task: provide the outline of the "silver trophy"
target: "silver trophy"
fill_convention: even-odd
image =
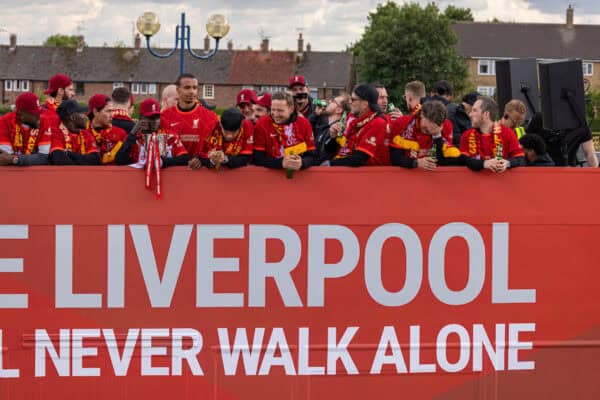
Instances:
[[[157,143],[160,155],[162,156],[169,157],[170,149],[168,143],[168,135],[163,133],[159,133],[155,136],[157,136]],[[148,153],[150,141],[152,134],[144,134],[144,145],[146,150],[146,154]]]

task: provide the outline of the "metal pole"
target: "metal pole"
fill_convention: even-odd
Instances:
[[[186,27],[185,22],[185,13],[181,13],[181,27],[179,32],[180,34],[180,40],[179,44],[180,48],[180,75],[184,75],[184,62],[185,52],[184,54],[185,46]]]

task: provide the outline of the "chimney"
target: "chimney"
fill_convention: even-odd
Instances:
[[[141,46],[141,37],[139,33],[137,33],[134,39],[134,51],[136,54],[139,53]]]
[[[204,50],[208,52],[210,49],[210,39],[208,35],[206,35],[204,39]]]
[[[233,49],[233,44],[232,40],[229,40],[227,43],[227,49],[230,51],[234,50]]]
[[[269,50],[269,39],[267,38],[263,38],[261,44],[260,48],[263,53],[267,53]]]
[[[302,33],[299,33],[298,44],[298,52],[299,54],[303,53],[304,49],[304,42]]]
[[[574,28],[574,9],[571,3],[569,5],[566,11],[566,28],[570,29]]]
[[[77,42],[76,51],[78,52],[82,52],[85,45],[84,36],[80,35],[77,38]]]
[[[9,51],[12,52],[16,51],[17,42],[17,38],[16,34],[12,33],[9,37]]]

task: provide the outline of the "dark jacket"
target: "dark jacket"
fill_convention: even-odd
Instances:
[[[448,112],[448,119],[452,122],[453,130],[453,143],[456,147],[460,145],[460,140],[462,133],[472,128],[471,121],[463,105],[457,105],[450,103],[454,106],[447,106]]]

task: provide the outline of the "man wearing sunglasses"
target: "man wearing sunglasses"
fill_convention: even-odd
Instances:
[[[378,92],[374,86],[363,84],[355,87],[351,95],[351,111],[354,117],[349,123],[342,137],[337,141],[338,149],[336,157],[330,161],[326,161],[321,165],[334,166],[346,166],[357,167],[367,165],[389,165],[389,152],[385,143],[387,122],[377,104]]]

